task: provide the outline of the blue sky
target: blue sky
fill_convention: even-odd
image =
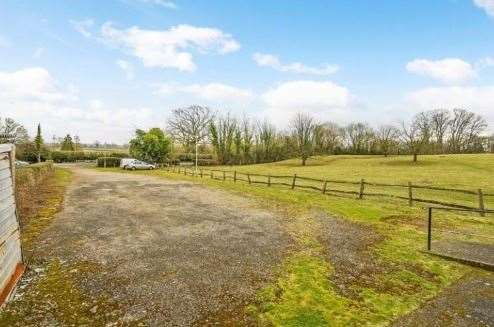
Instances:
[[[298,111],[306,111],[320,119],[346,123],[353,121],[366,121],[373,125],[398,122],[421,110],[460,107],[482,114],[493,128],[494,122],[494,0],[310,1],[189,1],[177,0],[43,1],[0,0],[0,116],[14,117],[33,131],[38,121],[42,124],[46,138],[67,133],[79,135],[83,141],[127,141],[136,127],[166,126],[166,117],[172,108],[192,104],[207,104],[220,113],[245,114],[257,119],[270,119],[281,128],[285,127],[291,115]]]

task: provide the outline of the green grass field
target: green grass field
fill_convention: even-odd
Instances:
[[[233,166],[229,169],[265,174],[292,175],[296,173],[305,176],[324,179],[328,178],[355,181],[359,181],[362,177],[369,181],[390,183],[397,182],[404,183],[411,181],[417,184],[444,186],[458,188],[476,189],[480,188],[494,192],[494,154],[465,154],[463,155],[429,155],[419,156],[418,163],[413,163],[410,156],[393,156],[386,158],[382,156],[350,156],[344,155],[338,156],[312,157],[307,162],[307,166],[303,167],[298,159],[293,159],[274,163],[239,166]]]
[[[406,185],[409,181],[416,185],[463,189],[476,192],[480,189],[486,194],[494,194],[494,154],[475,154],[473,155],[436,155],[420,156],[418,163],[412,163],[410,156],[397,156],[385,158],[381,156],[339,156],[313,157],[308,160],[307,166],[301,167],[300,160],[294,159],[280,162],[265,164],[224,167],[214,167],[211,169],[225,169],[268,175],[294,175],[323,179],[357,182],[363,178],[368,182],[398,184]],[[455,203],[467,206],[478,207],[478,196],[452,192],[446,192],[422,189],[414,189],[414,197]],[[365,191],[371,193],[388,193],[408,197],[408,190],[404,188],[399,188],[372,186],[366,186]],[[358,191],[359,185],[330,184],[329,187],[337,190]],[[494,207],[494,196],[485,196],[484,201],[487,207]],[[321,187],[320,183],[318,184],[300,181],[299,183]],[[278,181],[291,183],[289,179]]]
[[[426,242],[426,206],[417,204],[410,208],[406,202],[390,198],[370,197],[359,200],[354,197],[339,197],[300,189],[292,190],[288,187],[269,187],[261,185],[186,176],[161,170],[127,173],[147,174],[170,179],[184,179],[248,196],[258,200],[260,206],[280,211],[287,217],[286,226],[297,245],[285,259],[284,263],[276,271],[277,279],[260,291],[256,299],[247,309],[262,325],[286,326],[323,325],[341,326],[356,325],[385,325],[414,309],[466,274],[482,274],[479,270],[424,253]],[[371,182],[404,183],[411,181],[417,184],[472,189],[482,188],[486,192],[494,192],[494,156],[490,154],[473,155],[420,156],[417,164],[412,163],[410,157],[336,156],[312,158],[305,167],[300,166],[299,160],[289,160],[277,163],[217,168],[263,174],[284,175],[296,174],[315,178],[357,181],[363,178]],[[350,297],[340,293],[333,277],[339,264],[327,259],[325,246],[322,240],[318,223],[313,217],[314,211],[322,211],[331,216],[340,217],[354,224],[368,229],[369,235],[378,234],[380,239],[364,250],[365,255],[371,255],[381,270],[365,273],[357,278],[366,282],[352,284],[351,289],[358,295]],[[476,214],[437,212],[434,217],[434,227],[437,239],[446,239],[452,236],[438,231],[455,231],[461,233],[452,235],[458,239],[492,244],[493,240],[482,237],[494,235],[494,222],[491,215],[483,218]],[[439,191],[438,196],[448,199],[451,195]],[[475,199],[454,198],[474,203]]]

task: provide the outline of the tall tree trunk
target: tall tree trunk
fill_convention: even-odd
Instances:
[[[414,153],[413,156],[413,162],[417,162],[417,157],[418,157],[417,153]]]
[[[302,166],[305,166],[306,164],[306,158],[302,158]]]

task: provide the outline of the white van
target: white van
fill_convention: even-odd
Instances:
[[[152,164],[146,163],[142,161],[132,158],[121,158],[120,168],[131,170],[143,169],[147,169],[151,170],[156,168],[156,166]]]

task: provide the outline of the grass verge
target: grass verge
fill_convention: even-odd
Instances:
[[[55,216],[55,214],[61,210],[62,206],[66,187],[71,181],[72,174],[69,170],[57,168],[52,176],[47,177],[44,181],[37,186],[35,190],[28,190],[31,192],[30,199],[31,206],[29,211],[21,220],[23,223],[21,227],[21,239],[25,256],[29,260],[31,252],[35,246],[35,240],[49,225]]]

